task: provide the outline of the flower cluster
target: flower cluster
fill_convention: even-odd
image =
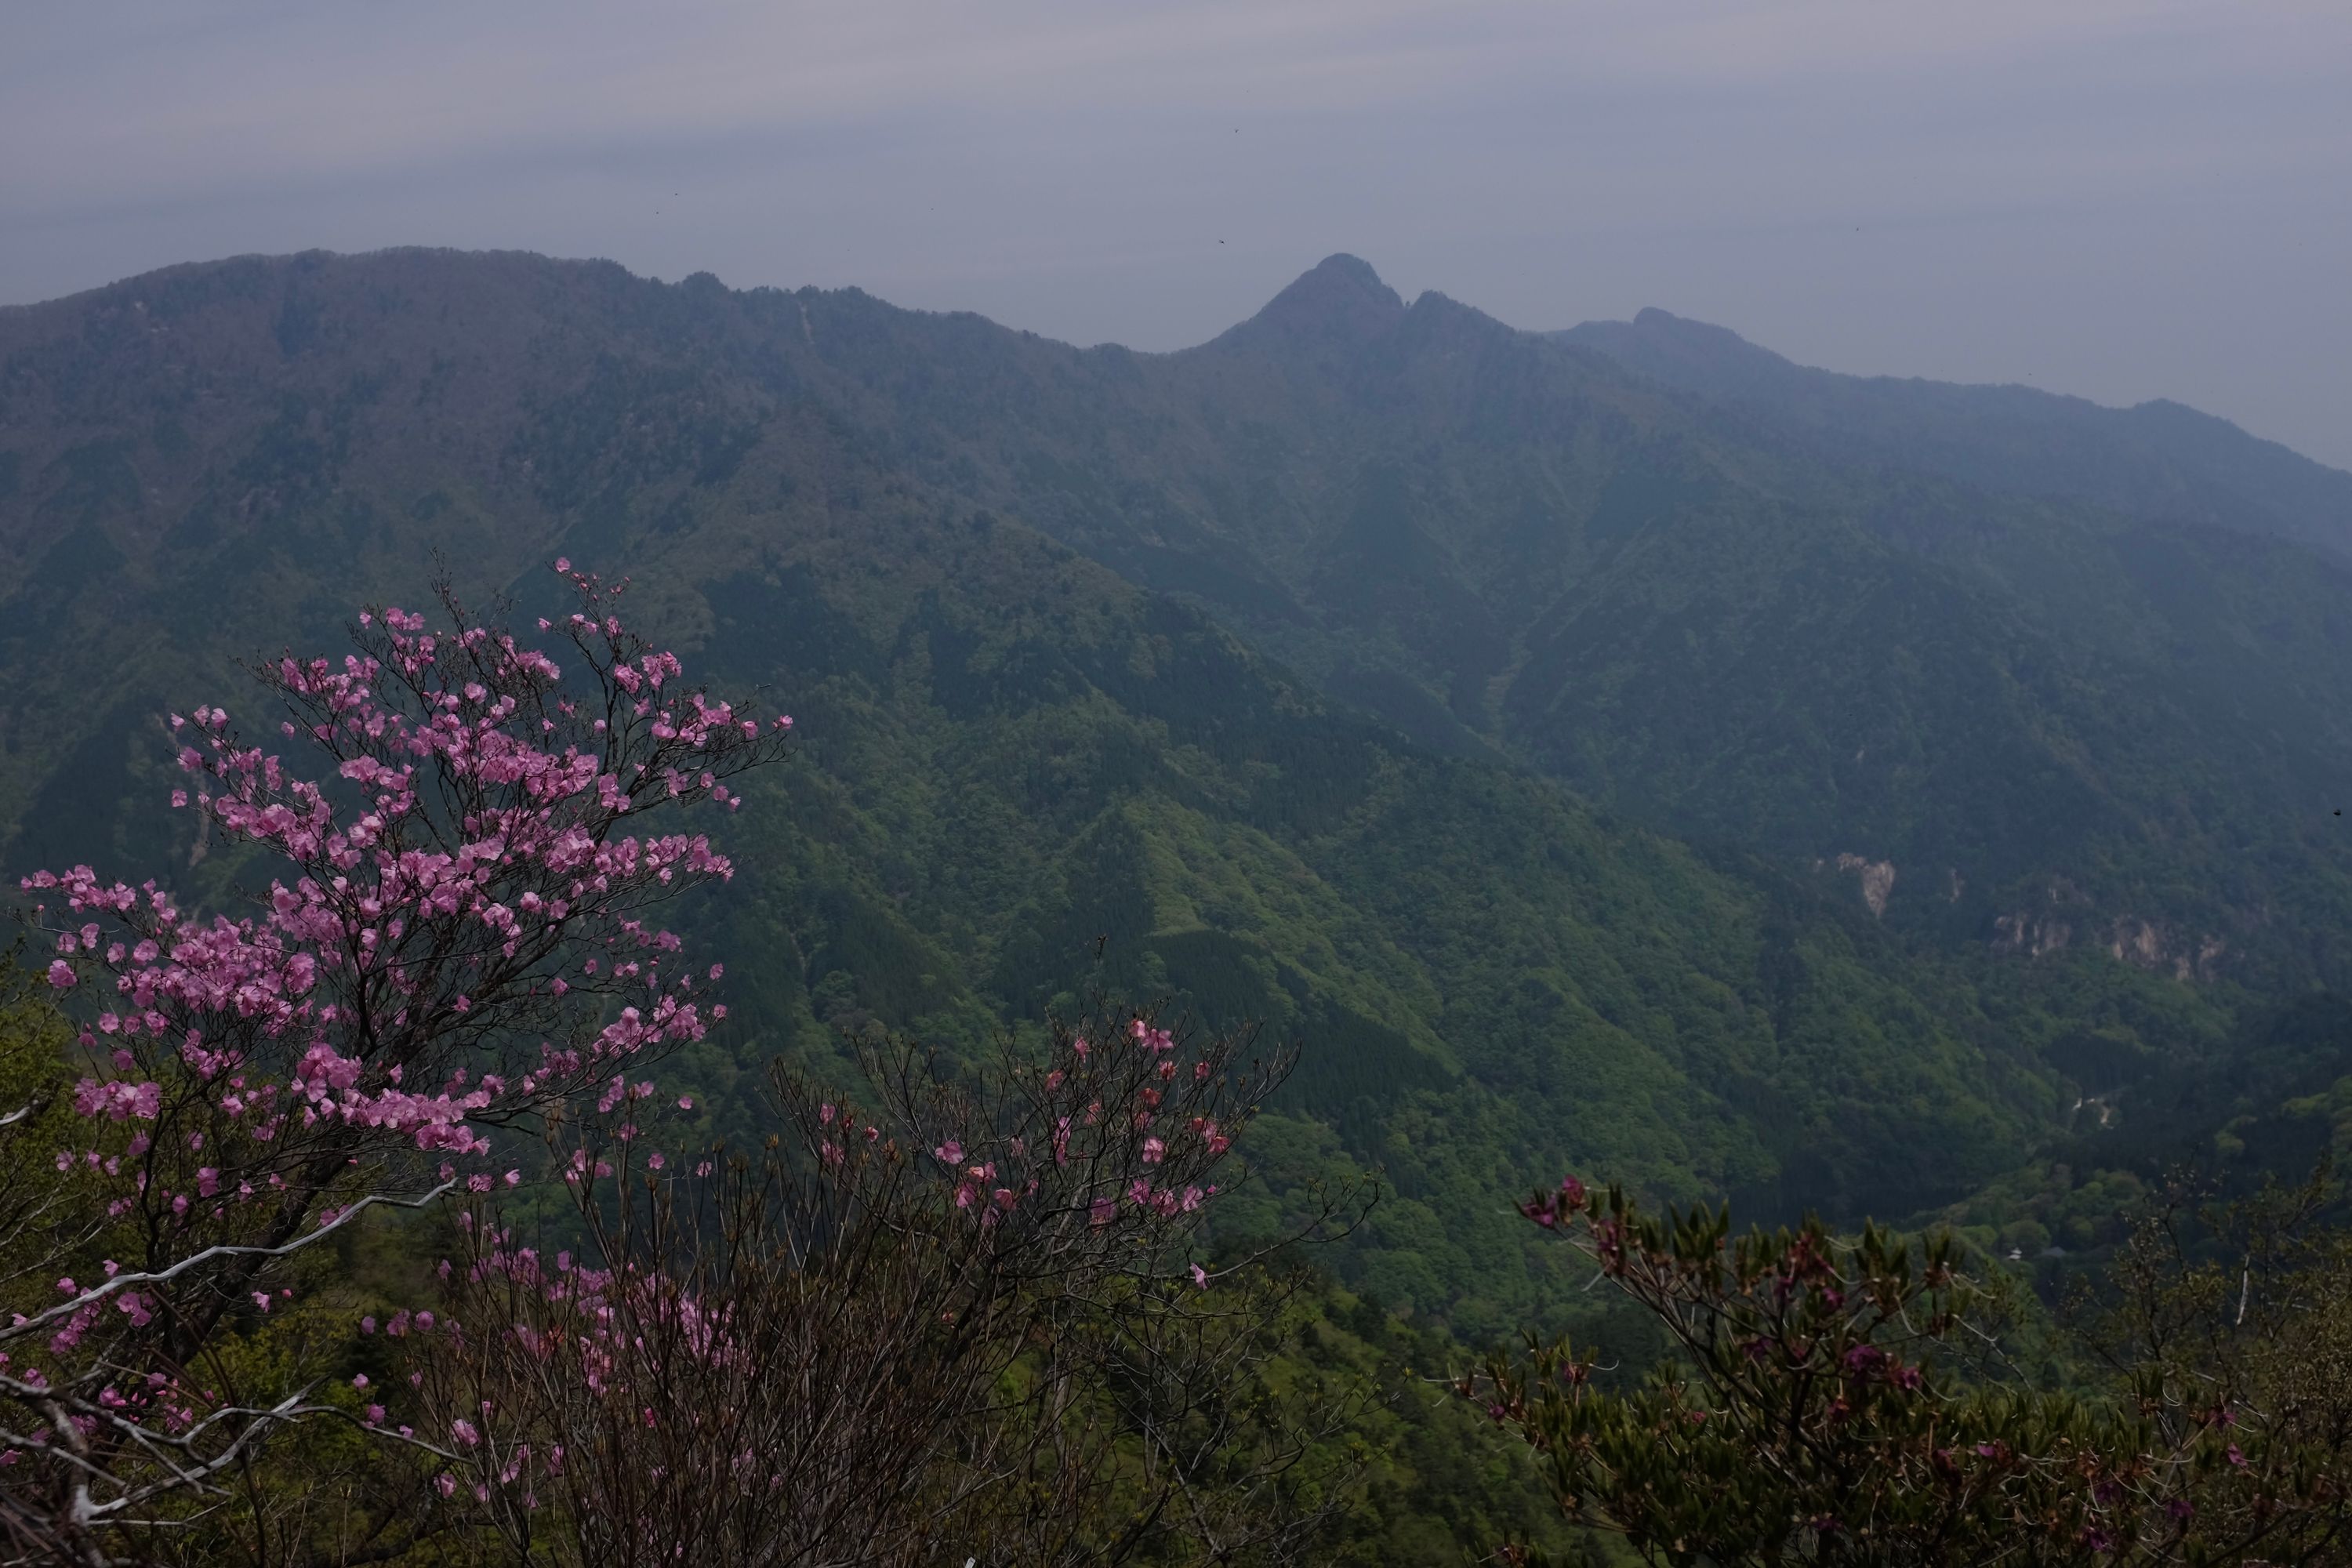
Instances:
[[[400,1136],[428,1151],[482,1152],[467,1117],[499,1119],[667,1045],[702,1037],[710,1019],[677,935],[645,918],[694,884],[732,874],[705,836],[624,831],[648,805],[740,803],[728,781],[772,755],[789,719],[769,722],[679,685],[676,656],[644,647],[609,610],[619,590],[572,574],[584,606],[561,629],[590,677],[584,689],[566,689],[556,659],[469,620],[451,600],[447,632],[396,607],[361,616],[357,651],[338,660],[282,658],[262,675],[292,713],[281,730],[323,754],[331,776],[305,778],[278,755],[240,743],[221,707],[171,718],[191,786],[173,795],[225,840],[282,864],[248,915],[194,916],[155,883],[104,882],[86,866],[25,878],[26,890],[63,904],[49,980],[61,992],[79,992],[85,969],[96,974],[83,1044],[98,1056],[78,1098],[94,1114],[158,1118],[168,1068],[174,1095],[201,1097],[267,1142],[298,1121]],[[598,1024],[562,1041],[515,1037],[561,1027],[567,1017]]]
[[[32,873],[21,884],[56,949],[45,973],[53,997],[75,1016],[81,1061],[69,1100],[84,1130],[56,1154],[60,1178],[82,1184],[78,1205],[139,1247],[138,1289],[100,1283],[0,1329],[16,1394],[37,1376],[96,1421],[146,1399],[144,1364],[184,1364],[231,1313],[268,1311],[280,1261],[401,1171],[438,1166],[445,1185],[490,1150],[490,1132],[637,1068],[726,1015],[706,994],[721,971],[691,967],[662,912],[696,886],[727,880],[733,869],[703,834],[637,826],[666,808],[740,808],[736,780],[782,753],[791,726],[687,685],[680,659],[630,632],[616,613],[623,588],[558,563],[579,608],[538,626],[556,653],[474,619],[445,587],[437,623],[398,606],[362,613],[340,658],[283,657],[254,671],[285,711],[277,730],[289,755],[246,741],[218,705],[170,716],[181,783],[170,803],[193,816],[227,878],[211,880],[198,909],[158,878],[133,885],[81,867]],[[46,1365],[26,1367],[21,1345],[37,1331]]]

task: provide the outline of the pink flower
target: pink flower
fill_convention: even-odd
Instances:
[[[664,800],[733,802],[732,775],[776,746],[724,703],[686,688],[676,656],[648,647],[606,611],[614,590],[584,573],[575,580],[583,602],[562,627],[589,665],[590,710],[557,686],[566,672],[499,627],[466,624],[427,633],[425,616],[391,606],[362,614],[353,652],[339,659],[283,658],[257,673],[310,721],[278,727],[295,749],[317,742],[314,774],[233,734],[226,710],[208,705],[170,721],[184,774],[174,801],[195,807],[225,843],[254,851],[268,900],[238,913],[185,914],[156,883],[105,885],[88,866],[26,878],[74,913],[43,973],[56,993],[76,988],[85,956],[119,994],[89,1007],[81,1041],[94,1069],[70,1094],[82,1117],[147,1123],[112,1160],[94,1150],[86,1163],[112,1174],[149,1148],[165,1083],[203,1134],[171,1134],[224,1159],[221,1124],[254,1146],[231,1160],[110,1194],[111,1218],[142,1205],[195,1219],[260,1197],[335,1223],[317,1177],[294,1157],[237,1169],[272,1142],[307,1146],[311,1129],[336,1130],[354,1165],[409,1145],[447,1175],[472,1160],[469,1189],[495,1190],[485,1129],[524,1109],[617,1082],[640,1057],[702,1039],[720,1011],[693,999],[692,973],[719,979],[722,966],[680,957],[681,939],[638,918],[650,904],[733,870],[701,835],[622,831]],[[477,1064],[427,1083],[415,1050],[457,1017],[491,1030],[521,1007],[563,1011],[562,970],[596,999],[528,1058],[485,1039]],[[387,1039],[361,1041],[358,999],[383,994]],[[639,695],[618,731],[593,715],[614,685]],[[260,1040],[299,1059],[289,1072],[264,1073],[247,1054]],[[425,820],[452,785],[469,801],[459,821]],[[415,967],[418,953],[478,953],[446,973]],[[385,1331],[430,1331],[431,1317],[402,1311]],[[114,1301],[133,1321],[152,1301],[126,1289]],[[283,1292],[251,1290],[257,1311],[287,1302]]]
[[[1209,1278],[1203,1268],[1197,1263],[1191,1265],[1191,1274],[1197,1288],[1206,1289]]]

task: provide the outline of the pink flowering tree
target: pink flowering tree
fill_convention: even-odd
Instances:
[[[1081,1028],[1058,1027],[1042,1060],[1009,1051],[991,1069],[948,1081],[909,1044],[863,1042],[864,1090],[853,1100],[779,1068],[773,1084],[788,1133],[761,1159],[665,1156],[647,1116],[621,1103],[576,1136],[569,1168],[583,1242],[535,1245],[486,1197],[468,1212],[446,1308],[392,1414],[453,1455],[434,1485],[517,1557],[560,1563],[1018,1562],[1286,1561],[1346,1494],[1329,1465],[1305,1462],[1348,1411],[1273,1401],[1261,1376],[1303,1273],[1266,1268],[1261,1249],[1206,1251],[1203,1227],[1237,1170],[1232,1146],[1289,1062],[1247,1060],[1245,1037],[1180,1038],[1148,1015],[1104,1013]],[[1349,1222],[1334,1203],[1307,1229],[1327,1236]]]
[[[242,893],[199,909],[157,879],[110,880],[86,865],[23,879],[29,916],[53,947],[45,979],[77,1035],[67,1077],[0,1110],[0,1139],[52,1138],[50,1193],[0,1252],[10,1263],[0,1310],[0,1526],[75,1561],[109,1561],[120,1542],[224,1484],[278,1427],[305,1418],[367,1419],[311,1386],[236,1387],[215,1354],[227,1339],[290,1309],[301,1267],[386,1208],[519,1181],[490,1162],[495,1129],[531,1125],[571,1098],[630,1094],[648,1062],[724,1016],[663,915],[685,893],[730,875],[726,858],[671,818],[740,806],[734,781],[780,754],[790,721],[712,698],[617,616],[622,589],[559,563],[578,609],[520,632],[477,620],[445,585],[434,616],[390,606],[362,614],[340,658],[285,657],[255,671],[283,713],[263,740],[248,739],[220,706],[170,717],[183,780],[170,804],[193,815]]]

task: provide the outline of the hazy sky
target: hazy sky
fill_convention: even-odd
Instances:
[[[649,0],[76,1],[0,7],[0,303],[45,299],[170,262],[243,252],[426,244],[607,257],[667,279],[706,268],[733,285],[857,284],[904,305],[970,309],[1056,337],[1172,348],[1213,335],[1329,251],[1359,253],[1407,295],[1435,288],[1523,327],[1562,326],[1657,304],[1834,369],[2021,382],[2117,403],[2169,395],[2340,465],[2352,466],[2352,0],[1714,0],[1387,3],[1383,0],[851,0],[687,5]]]

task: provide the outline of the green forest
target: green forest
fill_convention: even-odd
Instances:
[[[701,680],[792,715],[791,740],[719,834],[736,874],[667,917],[726,967],[727,1018],[662,1067],[688,1137],[755,1149],[781,1125],[771,1068],[846,1079],[875,1040],[916,1039],[956,1063],[1045,1044],[1106,995],[1297,1060],[1240,1144],[1250,1177],[1203,1222],[1213,1255],[1294,1234],[1321,1193],[1370,1198],[1344,1236],[1300,1249],[1271,1382],[1373,1391],[1316,1454],[1358,1466],[1316,1561],[1454,1563],[1517,1540],[1572,1562],[1617,1553],[1534,1456],[1589,1417],[1454,1386],[1529,1334],[1601,1349],[1596,1386],[1628,1390],[1672,1348],[1654,1318],[1521,1205],[1570,1173],[1661,1210],[1859,1236],[1865,1222],[1943,1233],[1997,1289],[2018,1386],[2052,1398],[2099,1385],[2060,1308],[2118,1266],[2181,1171],[2240,1203],[2296,1185],[2352,1142],[2352,847],[2338,813],[2352,752],[2352,481],[2221,427],[2178,443],[2021,401],[1981,405],[1863,383],[1782,385],[1786,361],[1672,317],[1550,336],[1519,332],[1433,293],[1406,304],[1360,260],[1332,258],[1220,339],[1176,355],[1070,348],[971,317],[903,311],[857,290],[742,291],[516,254],[398,251],[184,266],[0,319],[0,853],[10,879],[86,863],[105,879],[163,876],[190,907],[232,907],[259,863],[159,809],[175,777],[163,714],[218,703],[252,733],[277,720],[247,667],[341,647],[358,605],[422,603],[435,580],[519,627],[566,612],[554,558],[630,584],[631,616]],[[397,1304],[431,1241],[386,1220],[365,1299]],[[47,1038],[40,949],[24,948],[12,1031]]]

